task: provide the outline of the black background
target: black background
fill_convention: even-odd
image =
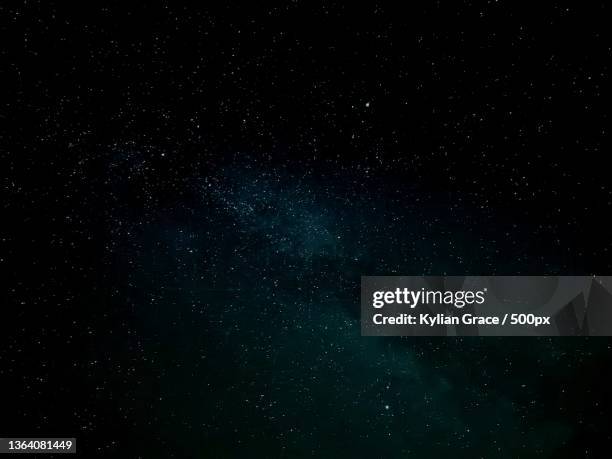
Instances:
[[[359,335],[359,279],[361,275],[611,274],[609,216],[612,204],[608,157],[610,44],[605,3],[513,6],[508,2],[411,3],[410,7],[309,2],[188,7],[156,2],[135,6],[30,2],[2,8],[2,166],[3,175],[2,264],[4,268],[0,360],[0,433],[4,436],[76,436],[81,454],[120,457],[314,457],[608,457],[610,449],[610,345],[608,339],[438,339],[364,338]]]

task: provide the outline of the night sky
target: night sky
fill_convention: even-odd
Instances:
[[[184,7],[161,1],[130,7],[118,1],[106,7],[28,1],[0,7],[3,96],[0,104],[2,315],[0,319],[0,436],[75,437],[82,457],[168,458],[305,457],[609,458],[612,447],[612,342],[605,338],[387,338],[359,336],[359,287],[361,275],[610,275],[612,271],[612,184],[609,163],[609,88],[612,47],[607,4],[531,4],[523,9],[509,1],[426,3],[400,6],[292,0],[275,5],[218,3],[217,7]]]

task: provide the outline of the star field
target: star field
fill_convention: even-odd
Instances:
[[[291,1],[272,6],[228,4],[190,8],[161,3],[101,7],[32,3],[1,7],[5,88],[1,114],[3,214],[1,261],[5,272],[0,347],[0,384],[6,397],[0,412],[0,433],[6,436],[74,436],[86,457],[356,457],[607,457],[611,445],[610,342],[606,339],[505,339],[497,338],[417,339],[360,337],[359,284],[361,275],[535,275],[610,274],[612,245],[605,219],[612,211],[612,190],[607,165],[611,49],[605,5],[533,5],[524,9],[503,1],[394,6]]]

